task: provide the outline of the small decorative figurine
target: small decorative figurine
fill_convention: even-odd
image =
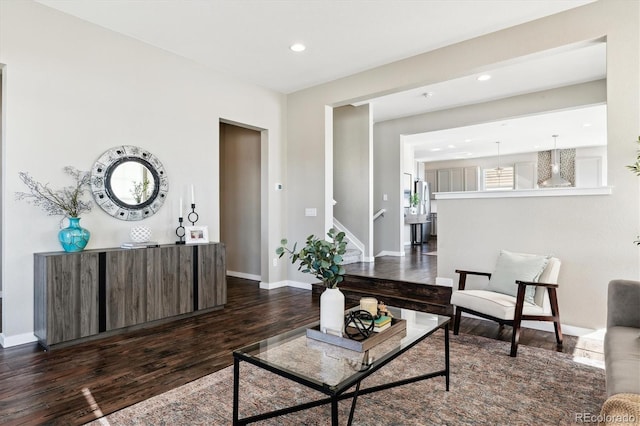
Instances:
[[[386,306],[386,305],[383,301],[379,301],[378,304],[378,315],[381,316],[386,316],[391,318],[394,316],[389,311]]]

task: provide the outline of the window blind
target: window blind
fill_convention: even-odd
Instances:
[[[496,168],[488,169],[484,169],[484,189],[488,191],[495,190],[508,190],[514,188],[514,169],[513,165],[508,167],[502,167],[500,171]]]

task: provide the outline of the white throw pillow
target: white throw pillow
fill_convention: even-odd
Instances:
[[[537,282],[540,276],[549,262],[550,256],[517,253],[501,250],[500,254],[497,261],[495,270],[492,274],[487,289],[492,291],[510,295],[516,297],[518,288],[516,280],[533,282]],[[527,286],[525,294],[525,301],[534,304],[535,286]]]

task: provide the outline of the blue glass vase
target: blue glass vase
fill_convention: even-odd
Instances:
[[[69,227],[59,230],[58,237],[63,249],[67,252],[81,252],[86,246],[90,237],[90,233],[87,229],[83,228],[79,225],[80,218],[74,217],[69,217]]]

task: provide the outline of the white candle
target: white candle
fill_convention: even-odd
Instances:
[[[370,297],[365,297],[360,299],[360,309],[363,310],[367,311],[375,318],[377,315],[377,306],[378,304],[377,299]]]
[[[191,185],[191,204],[195,204],[194,186],[195,185]]]
[[[182,198],[180,198],[179,203],[179,218],[182,218],[183,216],[183,205]]]

